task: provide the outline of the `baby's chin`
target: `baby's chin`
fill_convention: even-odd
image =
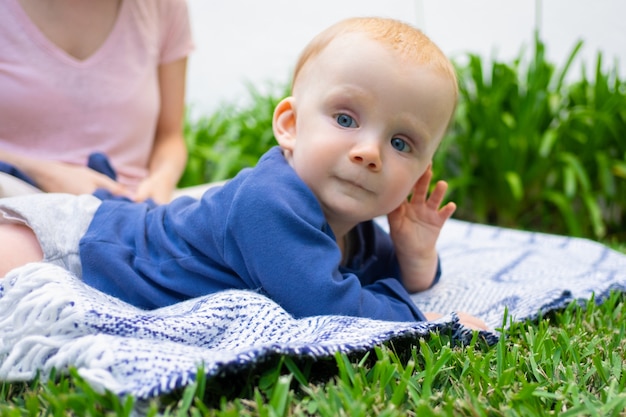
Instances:
[[[361,207],[354,207],[350,205],[333,204],[327,205],[323,204],[323,209],[326,219],[330,220],[344,224],[351,224],[353,227],[360,223],[374,219],[374,218],[387,215],[382,211],[375,211],[365,210]]]

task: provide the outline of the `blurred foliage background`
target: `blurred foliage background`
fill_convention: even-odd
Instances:
[[[582,74],[573,80],[570,70],[583,43],[574,45],[567,61],[560,68],[546,59],[544,44],[537,36],[530,51],[522,50],[513,62],[488,61],[470,53],[455,61],[459,77],[460,98],[455,117],[434,161],[435,178],[446,179],[450,185],[449,198],[457,203],[456,219],[543,232],[585,237],[612,243],[626,243],[626,81],[620,78],[616,66],[608,67],[598,52],[594,68],[583,68]],[[250,99],[245,106],[224,105],[215,113],[194,121],[187,121],[185,134],[189,151],[189,162],[179,186],[183,187],[230,178],[243,168],[255,165],[260,155],[275,144],[271,124],[273,109],[279,100],[289,93],[286,85],[269,87],[264,94],[249,85]]]

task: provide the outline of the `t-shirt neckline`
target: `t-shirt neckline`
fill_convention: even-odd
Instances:
[[[85,59],[80,59],[70,54],[47,37],[31,19],[21,5],[18,0],[11,0],[10,2],[13,6],[14,12],[20,24],[31,39],[49,54],[58,60],[67,64],[78,67],[83,67],[88,66],[97,61],[100,57],[110,46],[114,42],[121,25],[123,19],[126,14],[126,5],[127,1],[122,0],[113,26],[105,39],[98,48]]]

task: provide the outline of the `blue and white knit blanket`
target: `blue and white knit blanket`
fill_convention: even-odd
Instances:
[[[613,289],[626,291],[626,256],[588,240],[517,231],[451,220],[445,226],[439,244],[443,273],[440,283],[430,290],[412,297],[422,311],[434,311],[446,314],[440,321],[425,323],[395,323],[348,317],[328,316],[294,319],[269,299],[250,291],[227,291],[199,298],[154,311],[142,311],[92,289],[64,270],[47,264],[31,264],[13,271],[0,281],[0,379],[7,381],[30,380],[39,373],[45,377],[52,369],[63,370],[73,367],[96,388],[146,398],[169,392],[193,381],[201,364],[208,377],[251,367],[277,354],[301,357],[326,358],[338,352],[360,352],[389,341],[428,337],[431,331],[447,330],[464,342],[472,333],[458,323],[455,311],[464,311],[479,317],[495,330],[502,325],[506,309],[512,320],[525,320],[574,301],[588,299],[594,294],[599,300]]]

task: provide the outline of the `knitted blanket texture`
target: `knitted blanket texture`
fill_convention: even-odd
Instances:
[[[64,371],[73,366],[96,389],[147,398],[170,392],[193,382],[200,366],[209,378],[233,371],[249,369],[276,355],[329,359],[337,352],[350,353],[364,352],[386,342],[426,338],[434,331],[448,331],[463,344],[471,339],[473,333],[459,323],[455,311],[463,311],[481,317],[494,331],[482,333],[491,342],[497,340],[498,329],[510,322],[536,318],[540,314],[594,296],[600,301],[612,290],[626,291],[626,256],[589,240],[519,231],[450,220],[442,232],[439,245],[443,274],[439,283],[430,290],[411,296],[422,311],[442,312],[445,316],[436,322],[401,323],[340,316],[321,316],[295,319],[271,300],[252,291],[231,290],[209,295],[152,311],[141,310],[90,288],[69,272],[49,264],[35,263],[13,270],[0,283],[0,379],[7,381],[32,380],[38,373],[45,378],[54,369]]]

